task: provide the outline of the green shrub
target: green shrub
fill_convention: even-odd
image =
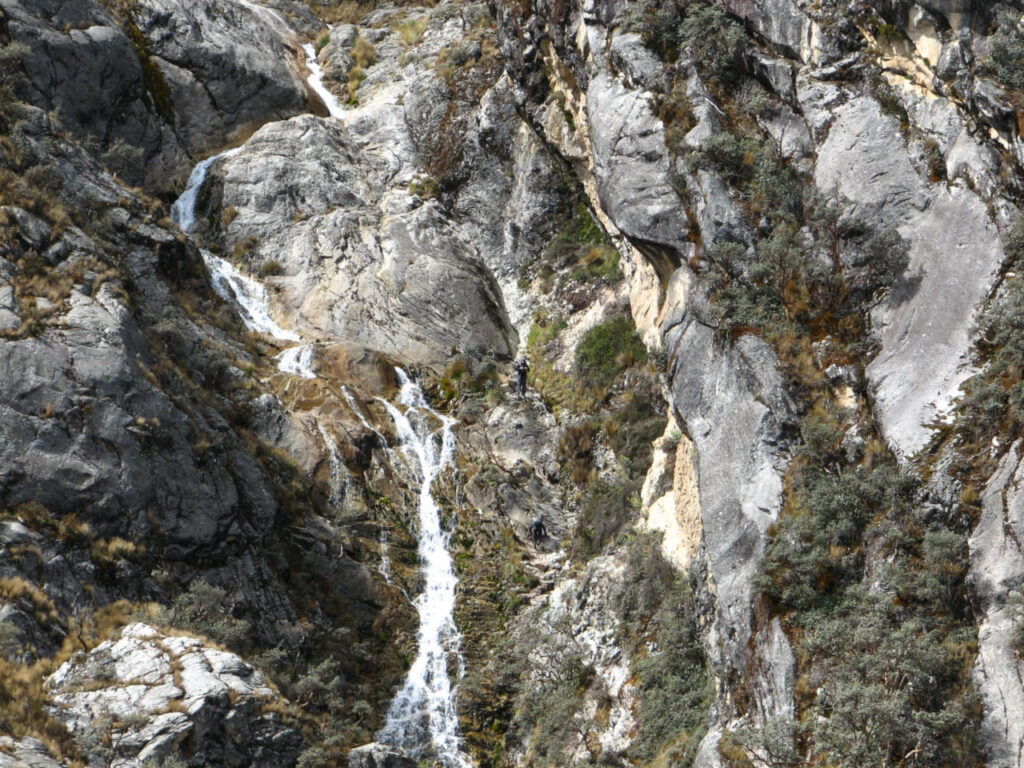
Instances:
[[[1004,427],[1011,429],[1024,422],[1024,328],[1024,277],[1015,277],[1007,281],[999,296],[983,313],[977,324],[977,330],[980,334],[979,351],[987,363],[985,370],[966,382],[959,407],[962,414],[957,422],[957,431],[971,442],[981,442]]]
[[[260,279],[270,276],[280,275],[283,270],[283,266],[280,261],[273,259],[268,259],[261,264],[258,270],[258,276]]]
[[[628,545],[624,583],[614,596],[615,613],[620,619],[619,640],[625,652],[630,654],[639,696],[636,710],[637,734],[627,753],[630,759],[644,765],[689,765],[707,726],[707,715],[714,698],[714,689],[697,622],[694,601],[687,576],[678,572],[661,554],[661,534],[637,535]]]
[[[232,614],[236,601],[225,589],[202,580],[195,580],[187,590],[175,598],[170,608],[162,613],[161,620],[172,627],[197,633],[223,644],[237,652],[244,653],[251,648],[253,636],[251,624],[246,620],[235,618]]]
[[[615,249],[605,245],[596,245],[586,249],[580,258],[579,264],[572,272],[573,279],[584,281],[595,279],[604,279],[614,283],[623,276],[619,268],[620,254]]]
[[[568,326],[562,314],[552,318],[542,311],[538,311],[528,334],[527,347],[534,353],[540,352],[549,344],[556,339],[561,332]]]
[[[604,245],[605,241],[604,233],[586,206],[581,202],[576,207],[573,217],[569,219],[556,236],[548,247],[548,255],[549,259],[559,264],[568,259],[576,259],[591,246]]]
[[[596,326],[586,333],[577,348],[575,362],[579,377],[587,383],[601,387],[607,387],[616,379],[621,372],[635,364],[643,362],[647,359],[646,350],[638,335],[632,318],[627,315],[611,319]]]
[[[579,515],[570,548],[573,555],[583,560],[587,560],[598,554],[609,544],[618,538],[627,524],[636,519],[640,506],[639,492],[641,484],[639,480],[614,479],[609,481],[600,480],[590,485],[581,501]]]
[[[714,689],[697,626],[692,599],[683,577],[677,574],[674,588],[654,618],[656,628],[655,650],[634,665],[633,669],[638,681],[640,701],[637,711],[638,736],[629,746],[629,757],[647,762],[659,758],[672,765],[690,765],[707,728],[708,711],[714,698]]]
[[[1024,89],[1024,39],[1012,22],[1007,24],[993,38],[988,58],[984,60],[983,65],[986,70],[1002,84],[1018,89]]]
[[[691,54],[702,75],[720,85],[730,86],[736,83],[740,74],[740,54],[747,43],[747,38],[742,26],[717,4],[703,0],[688,2],[681,0],[641,0],[626,5],[619,22],[623,30],[640,34],[646,44],[667,61],[675,61],[680,55]]]
[[[926,613],[914,612],[883,594],[871,594],[859,586],[834,616],[810,626],[804,652],[812,654],[821,686],[808,718],[815,751],[837,768],[856,768],[867,765],[948,766],[973,764],[977,754],[976,736],[981,711],[974,694],[962,691],[963,649],[973,645],[974,629],[952,630]]]

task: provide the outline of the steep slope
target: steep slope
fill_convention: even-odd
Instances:
[[[0,762],[154,764],[541,766],[1017,765],[1020,761],[1019,559],[1014,536],[1021,408],[1019,165],[1020,34],[1009,2],[795,3],[790,0],[388,4],[2,0],[0,337]],[[530,355],[528,393],[513,394],[511,360]]]

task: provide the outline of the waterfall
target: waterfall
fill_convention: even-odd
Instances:
[[[320,97],[326,106],[331,117],[340,118],[344,114],[344,110],[335,97],[323,84],[323,72],[318,61],[316,51],[313,43],[307,43],[302,46],[307,57],[306,64],[311,73],[307,81],[310,86]]]
[[[327,449],[330,466],[330,473],[331,493],[329,501],[336,509],[343,502],[348,485],[349,475],[345,467],[341,453],[335,440],[320,421],[316,420],[317,427]]]
[[[277,356],[278,364],[278,371],[299,376],[308,379],[318,378],[313,369],[314,357],[314,347],[310,345],[301,345],[287,348]]]
[[[299,341],[300,337],[294,332],[281,328],[270,316],[270,300],[268,291],[258,280],[242,273],[229,262],[216,256],[205,249],[201,249],[204,260],[211,275],[213,288],[217,294],[230,303],[234,304],[246,326],[252,331],[268,334],[281,341]]]
[[[419,618],[418,651],[402,688],[391,703],[385,725],[377,737],[381,743],[404,748],[417,759],[432,754],[447,768],[471,768],[472,764],[461,750],[454,690],[448,668],[454,667],[457,677],[462,675],[461,637],[453,619],[457,581],[448,548],[449,534],[441,527],[440,512],[430,490],[439,473],[451,460],[454,453],[453,420],[435,413],[427,404],[421,390],[401,369],[397,369],[401,389],[398,400],[405,410],[382,400],[394,422],[401,442],[400,448],[420,485],[418,502],[419,528],[418,552],[424,581],[423,591],[414,601]]]
[[[205,249],[200,250],[212,279],[212,287],[219,296],[235,306],[247,328],[256,332],[268,334],[281,341],[299,341],[300,337],[295,333],[282,328],[272,319],[270,312],[270,299],[267,290],[259,281],[242,273],[230,263]],[[197,164],[190,174],[185,190],[172,206],[171,217],[185,233],[189,232],[195,224],[195,208],[200,190],[210,168],[217,160],[235,155],[242,148],[236,148],[207,158]]]
[[[195,208],[200,190],[206,178],[209,168],[219,159],[233,156],[240,151],[242,147],[238,147],[207,158],[196,165],[190,174],[185,189],[177,200],[171,206],[171,218],[186,233],[190,232],[195,223]]]
[[[366,429],[373,432],[377,437],[381,445],[389,456],[391,455],[391,449],[385,436],[370,423],[345,385],[341,385],[341,391],[347,403],[362,425]]]

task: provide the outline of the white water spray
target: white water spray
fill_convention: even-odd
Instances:
[[[414,601],[419,617],[418,652],[402,688],[391,703],[385,725],[377,739],[382,743],[402,747],[418,759],[431,753],[447,768],[472,768],[472,764],[462,751],[450,667],[455,667],[456,678],[461,677],[464,667],[460,648],[461,638],[453,618],[457,581],[448,547],[450,534],[442,529],[439,509],[431,493],[433,482],[454,454],[453,420],[437,414],[428,406],[420,389],[401,369],[397,369],[401,390],[397,401],[407,409],[403,412],[390,403],[382,401],[394,421],[401,443],[401,448],[420,484],[418,512],[420,529],[418,552],[424,580],[424,590]]]
[[[347,403],[364,428],[374,433],[389,456],[391,453],[391,449],[385,436],[371,424],[345,385],[341,385],[341,391]]]
[[[235,156],[242,148],[238,147],[207,158],[196,165],[190,174],[184,191],[171,207],[171,218],[186,233],[190,232],[195,223],[195,208],[199,193],[211,166],[220,159]]]
[[[307,57],[305,64],[311,73],[307,81],[310,86],[320,97],[326,106],[331,117],[336,118],[342,117],[345,111],[336,98],[323,84],[323,72],[318,60],[316,50],[313,43],[306,43],[302,47]]]
[[[300,341],[298,335],[279,326],[270,315],[270,299],[266,289],[259,281],[242,273],[230,263],[205,249],[200,249],[212,279],[212,286],[217,294],[237,308],[244,323],[250,330],[268,334],[282,341]],[[242,148],[235,148],[206,159],[197,164],[190,175],[185,190],[172,206],[171,217],[187,234],[196,222],[195,208],[200,190],[210,168],[217,160],[235,155]]]
[[[277,356],[278,364],[278,370],[284,373],[295,375],[307,379],[314,379],[318,377],[313,369],[314,361],[314,347],[310,345],[300,345],[286,349]]]
[[[316,420],[317,427],[327,449],[330,467],[330,473],[331,495],[329,500],[333,507],[337,507],[343,502],[349,481],[349,474],[345,468],[339,448],[334,438],[319,420]]]
[[[272,319],[269,309],[270,302],[267,290],[258,280],[242,273],[229,262],[203,249],[202,254],[212,278],[212,285],[216,293],[227,301],[235,305],[244,323],[250,330],[268,334],[281,341],[300,341],[299,335],[281,327]]]

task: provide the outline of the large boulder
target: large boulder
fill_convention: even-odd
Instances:
[[[136,765],[150,758],[160,760],[179,753],[187,742],[191,761],[197,764],[234,766],[257,765],[273,768],[294,765],[303,739],[270,706],[281,701],[260,673],[235,655],[207,646],[195,637],[165,635],[147,624],[125,626],[119,639],[104,642],[84,656],[64,663],[45,683],[51,699],[50,713],[63,724],[87,754],[95,754],[101,745],[107,745],[112,764]]]

